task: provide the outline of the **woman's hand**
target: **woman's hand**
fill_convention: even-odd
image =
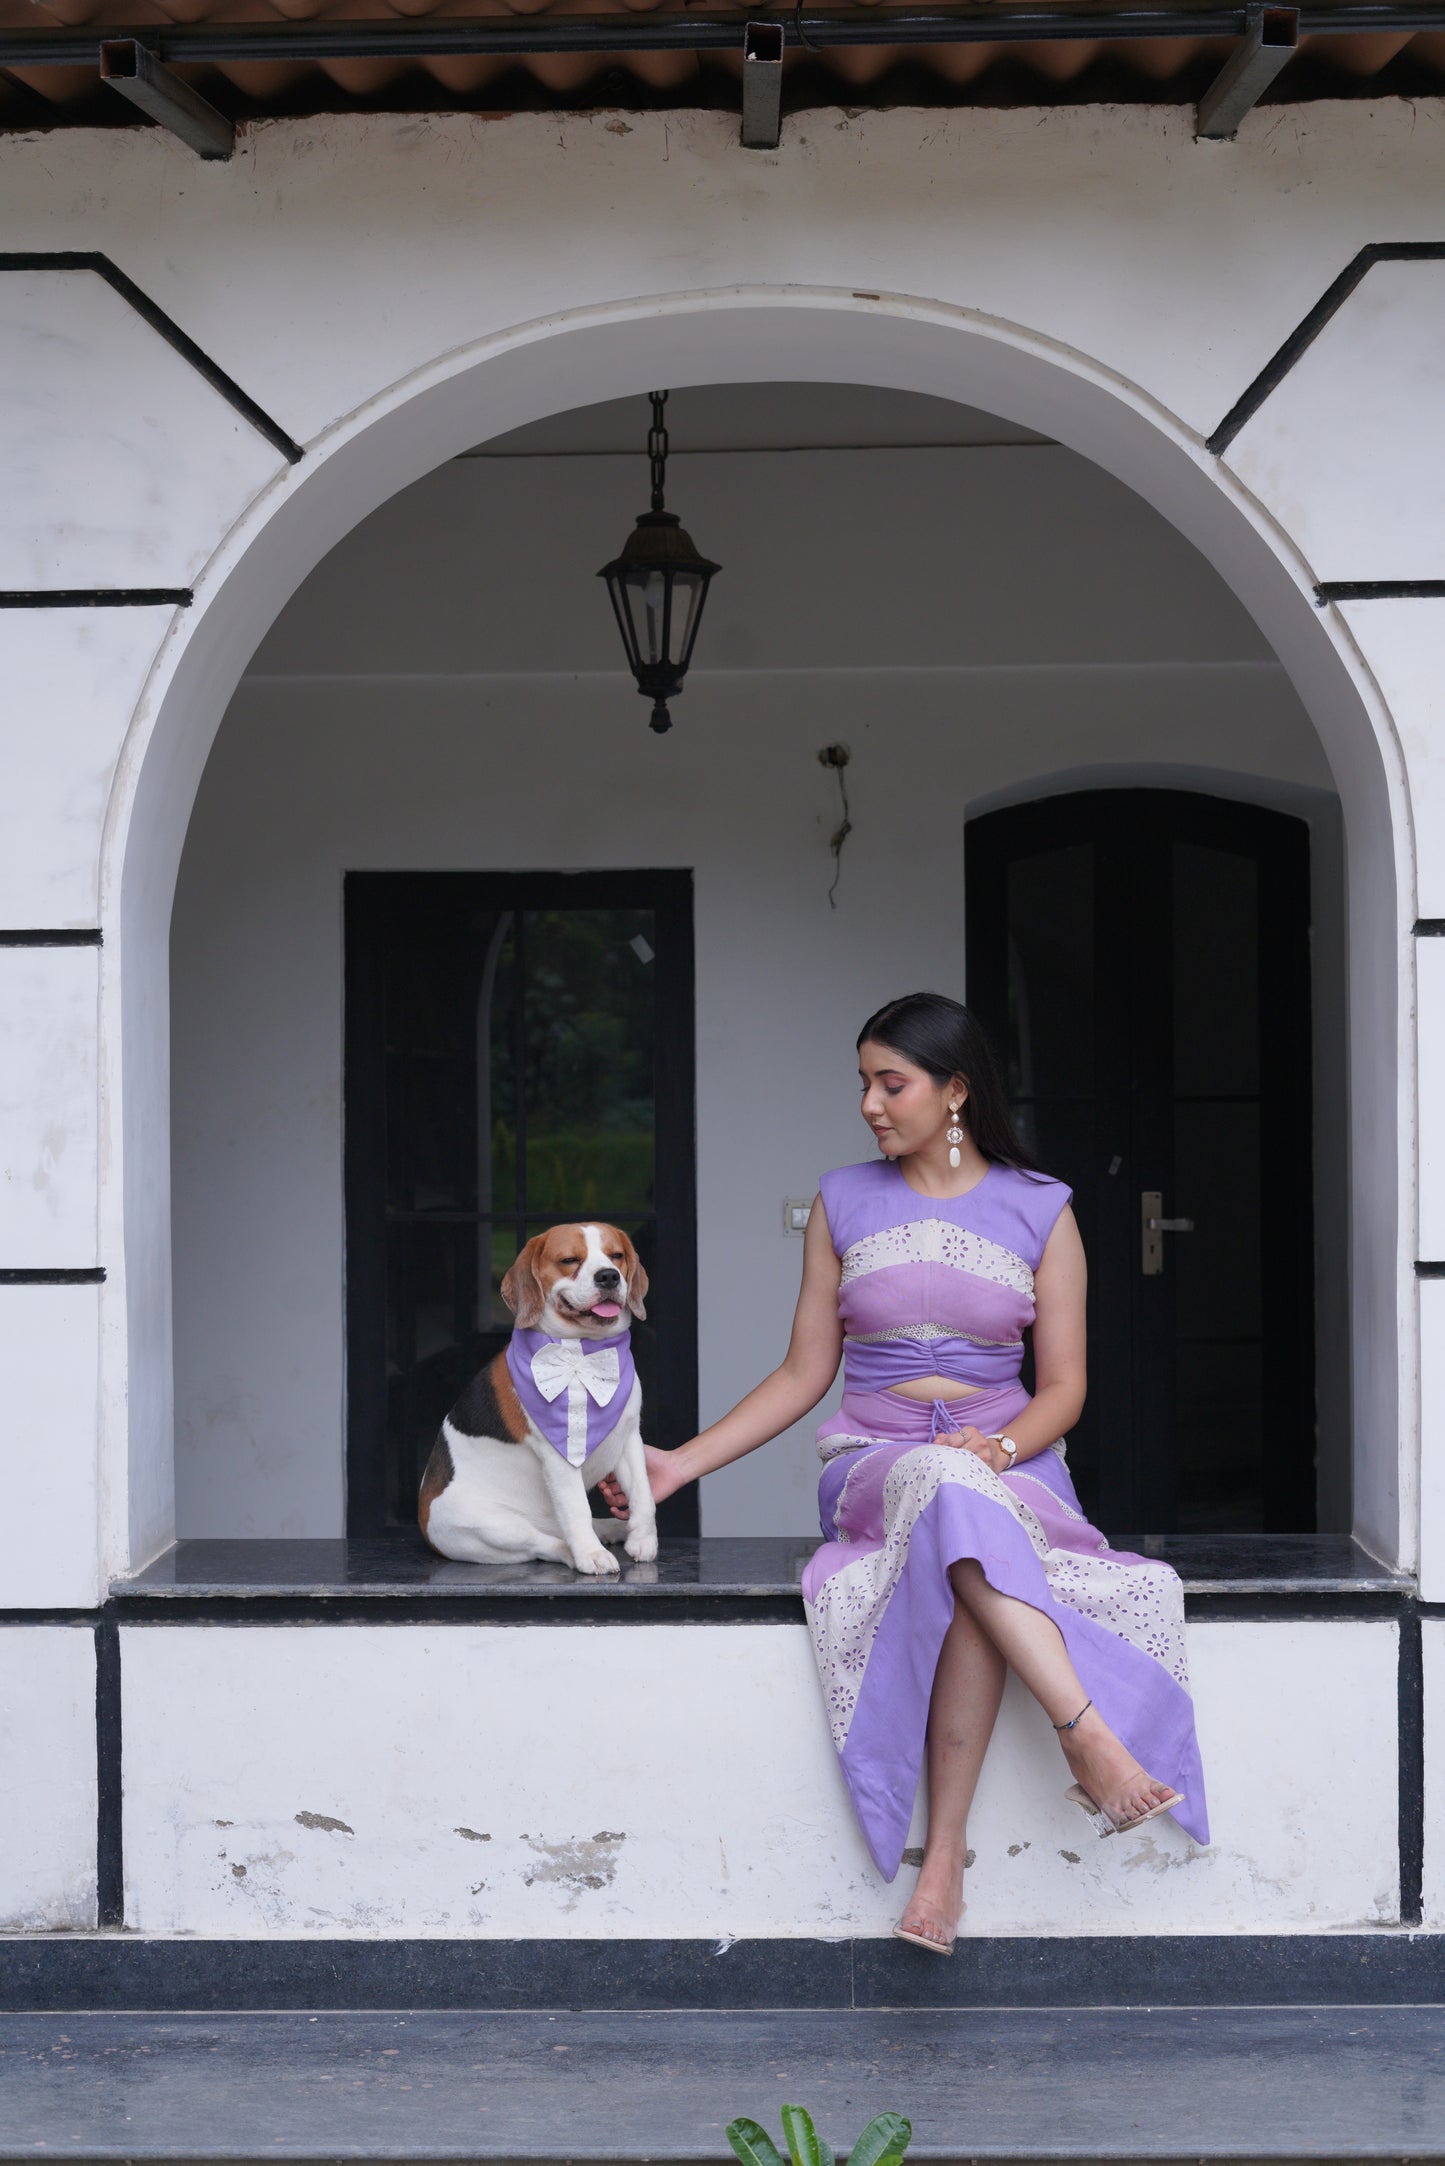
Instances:
[[[655,1503],[660,1503],[673,1494],[681,1483],[672,1465],[675,1452],[644,1445],[644,1453],[651,1492]],[[613,1516],[625,1521],[629,1516],[626,1494],[616,1476],[612,1475],[604,1478],[598,1485],[598,1492],[605,1500]]]
[[[969,1451],[982,1459],[997,1474],[1005,1473],[1011,1463],[1007,1454],[995,1440],[985,1435],[972,1425],[966,1425],[957,1432],[939,1431],[935,1440]]]

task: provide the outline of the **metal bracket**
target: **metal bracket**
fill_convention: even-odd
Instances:
[[[780,137],[780,110],[783,64],[784,30],[782,23],[747,22],[744,35],[741,146],[765,151],[778,148]]]
[[[1251,6],[1246,9],[1246,34],[1198,104],[1195,139],[1219,140],[1233,138],[1241,122],[1298,48],[1299,12],[1295,7]]]
[[[162,126],[174,133],[204,160],[229,160],[234,152],[235,125],[175,74],[135,38],[104,39],[100,44],[100,78]]]

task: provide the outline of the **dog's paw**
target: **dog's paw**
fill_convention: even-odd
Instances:
[[[636,1529],[628,1534],[624,1545],[628,1556],[638,1563],[649,1563],[655,1560],[658,1553],[658,1539],[655,1529]]]
[[[582,1574],[600,1577],[619,1574],[620,1568],[618,1560],[610,1551],[599,1545],[593,1549],[575,1553],[572,1560],[575,1569]]]

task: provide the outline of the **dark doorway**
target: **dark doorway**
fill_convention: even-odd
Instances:
[[[530,1235],[558,1221],[599,1219],[620,1225],[634,1240],[652,1281],[647,1321],[632,1328],[648,1441],[673,1447],[697,1428],[692,905],[689,873],[637,871],[618,875],[350,874],[345,883],[346,1000],[345,1133],[349,1534],[376,1535],[415,1525],[418,1478],[440,1421],[472,1374],[507,1342],[512,1323],[498,1287],[514,1256]],[[662,1508],[665,1533],[697,1532],[694,1488]]]
[[[1070,1182],[1090,1264],[1088,1405],[1068,1449],[1083,1503],[1107,1530],[1124,1534],[1308,1532],[1316,1526],[1308,827],[1292,817],[1199,794],[1123,789],[1061,796],[975,818],[967,828],[968,995],[1000,1049],[1019,1123],[1047,1170]]]

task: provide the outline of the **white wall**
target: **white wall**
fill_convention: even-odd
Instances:
[[[540,1627],[133,1628],[123,1630],[127,1922],[137,1931],[249,1936],[278,1932],[501,1937],[882,1935],[892,1929],[912,1872],[885,1885],[866,1857],[818,1708],[814,1658],[803,1626],[656,1626],[639,1629]],[[1068,1775],[1041,1712],[1012,1681],[972,1815],[968,1929],[973,1933],[1102,1934],[1314,1931],[1385,1924],[1398,1916],[1393,1623],[1216,1623],[1193,1626],[1189,1641],[1214,1842],[1205,1852],[1166,1819],[1126,1842],[1100,1841],[1064,1793]],[[1335,1732],[1351,1740],[1350,1778],[1321,1792],[1319,1739]]]
[[[97,1809],[95,1702],[96,1679],[94,1630],[86,1625],[0,1627],[0,1930],[78,1929],[95,1926]]]
[[[1256,629],[1205,562],[1141,501],[1072,452],[1038,446],[675,455],[669,493],[701,548],[721,561],[694,671],[669,737],[655,739],[621,659],[595,567],[616,551],[642,501],[640,457],[471,458],[450,463],[384,506],[319,565],[257,654],[216,741],[189,832],[172,925],[178,1522],[183,1534],[332,1534],[342,1527],[341,879],[346,869],[690,866],[697,892],[701,1414],[716,1417],[780,1356],[786,1339],[802,1250],[780,1231],[782,1198],[811,1194],[820,1170],[869,1151],[855,1108],[852,1038],[873,1005],[915,983],[962,993],[962,835],[968,811],[1059,774],[1095,782],[1178,779],[1324,815],[1331,776],[1310,722]],[[812,1424],[706,1485],[704,1531],[804,1533],[815,1524]],[[836,912],[826,902],[837,791],[815,753],[834,738],[850,744],[852,820]],[[1340,1346],[1344,1256],[1321,1278],[1331,1346]],[[1328,1220],[1338,1218],[1343,1169],[1326,1144]],[[1321,985],[1338,1006],[1338,947],[1324,937]],[[1338,1097],[1339,1044],[1328,1046],[1321,1095]],[[687,394],[669,409],[675,444],[687,444]]]

